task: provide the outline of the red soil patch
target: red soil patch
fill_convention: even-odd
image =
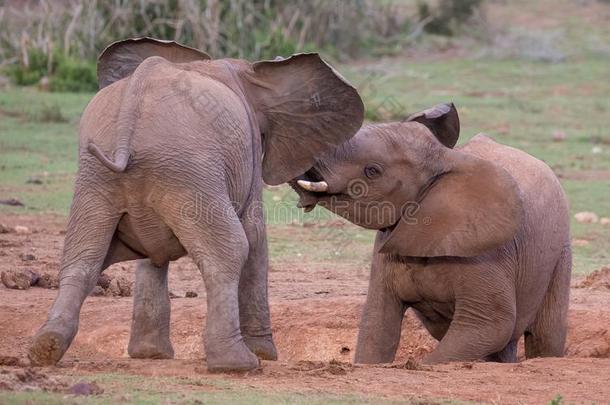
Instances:
[[[595,290],[610,291],[610,267],[604,267],[600,269],[595,271],[589,275],[583,280],[575,285],[575,288],[587,288]]]
[[[321,263],[309,264],[305,261],[272,260],[270,291],[274,333],[280,356],[279,362],[264,362],[262,370],[247,376],[225,376],[221,378],[247,379],[249,386],[267,391],[287,390],[293,392],[373,395],[394,398],[444,398],[503,403],[546,403],[560,393],[567,402],[606,402],[610,396],[610,291],[585,288],[572,289],[566,357],[527,360],[518,364],[456,363],[439,366],[422,366],[417,362],[437,344],[421,326],[413,314],[408,311],[403,326],[402,337],[396,361],[394,365],[364,366],[352,365],[359,316],[366,292],[367,277],[356,273],[345,263]],[[117,371],[145,376],[159,375],[186,376],[202,375],[209,379],[220,378],[205,371],[202,335],[205,319],[205,290],[198,271],[188,258],[172,264],[170,290],[183,297],[186,291],[196,292],[199,297],[173,299],[171,335],[177,360],[131,360],[126,352],[130,324],[132,300],[126,297],[90,297],[83,306],[79,333],[59,367],[37,370],[49,378],[55,378],[60,385],[64,376]],[[35,287],[23,291],[0,288],[0,371],[0,389],[22,389],[18,385],[2,388],[2,375],[13,382],[15,373],[24,373],[27,365],[26,351],[36,330],[44,320],[57,291]],[[0,270],[31,268],[40,273],[57,271],[63,240],[63,219],[49,216],[15,216],[0,219],[9,226],[24,225],[33,230],[28,234],[0,234]],[[108,272],[112,277],[121,276],[133,280],[133,263],[112,266]],[[596,285],[598,276],[592,275],[583,281],[588,287]],[[296,236],[313,231],[306,227],[295,231]],[[35,256],[36,260],[23,260],[28,252]],[[599,272],[607,277],[608,270]]]

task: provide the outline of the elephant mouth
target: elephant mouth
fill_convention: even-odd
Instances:
[[[364,221],[353,216],[352,210],[344,209],[347,206],[351,206],[358,203],[353,201],[353,197],[349,194],[332,188],[317,169],[313,167],[303,174],[293,179],[289,183],[299,196],[297,207],[301,208],[306,212],[310,212],[319,204],[351,222],[368,229],[377,230],[385,237],[389,237],[400,221],[400,218],[390,225],[381,228],[376,220]],[[343,209],[337,209],[339,206]]]
[[[328,184],[316,168],[312,167],[308,171],[289,182],[290,186],[296,191],[299,196],[297,207],[304,209],[305,212],[309,212],[313,210],[320,201],[333,195],[329,190]]]

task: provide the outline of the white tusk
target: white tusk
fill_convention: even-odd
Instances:
[[[298,185],[305,190],[313,192],[325,192],[328,190],[328,186],[327,182],[323,181],[316,182],[312,182],[304,180],[297,180]]]

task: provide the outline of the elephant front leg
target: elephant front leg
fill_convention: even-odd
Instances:
[[[133,314],[130,339],[128,347],[129,357],[136,358],[169,359],[174,357],[174,352],[170,340],[170,318],[171,306],[168,288],[168,263],[156,268],[149,259],[138,261],[135,280]]]
[[[251,351],[263,360],[277,360],[277,351],[272,336],[268,296],[268,283],[267,279],[268,269],[268,252],[264,219],[262,209],[262,204],[254,204],[246,212],[246,216],[242,221],[249,244],[249,251],[248,258],[242,272],[239,285],[239,309],[241,330],[244,341]]]
[[[355,363],[375,364],[380,363],[388,363],[393,362],[400,339],[402,320],[407,306],[401,301],[390,287],[389,283],[386,279],[386,270],[379,255],[376,255],[373,260],[368,292],[359,328],[355,358]]]

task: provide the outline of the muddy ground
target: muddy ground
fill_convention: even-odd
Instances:
[[[518,364],[458,363],[432,367],[418,365],[417,360],[434,348],[435,342],[422,328],[411,313],[407,313],[397,359],[393,366],[351,366],[350,361],[353,356],[359,315],[366,293],[367,274],[356,273],[347,265],[330,262],[311,265],[300,258],[272,259],[270,275],[270,294],[274,334],[280,357],[278,362],[263,362],[262,370],[245,375],[209,375],[205,370],[202,334],[205,317],[205,290],[200,275],[191,261],[186,257],[173,264],[170,273],[170,291],[181,298],[172,299],[172,315],[171,336],[176,354],[176,360],[131,360],[126,352],[130,324],[132,299],[128,297],[89,297],[83,307],[79,334],[58,367],[30,370],[25,354],[32,336],[43,322],[57,290],[34,287],[24,291],[0,288],[0,386],[3,376],[15,376],[14,381],[28,381],[44,389],[52,389],[54,379],[118,372],[142,376],[203,377],[212,381],[219,379],[238,380],[253,389],[268,392],[327,393],[431,401],[450,399],[496,403],[546,403],[560,395],[569,403],[610,403],[610,285],[607,277],[573,281],[566,357],[526,360]],[[57,273],[63,239],[64,218],[40,214],[36,216],[4,216],[1,221],[11,232],[0,234],[0,270],[31,269],[40,273]],[[108,272],[112,277],[123,276],[133,279],[133,264],[114,265]],[[16,225],[27,226],[28,230],[19,233],[12,231]],[[305,228],[295,229],[295,237],[313,230]],[[4,389],[24,389],[22,385],[5,384]],[[197,292],[197,298],[183,298],[187,291]],[[201,384],[190,389],[213,389]],[[38,378],[36,373],[43,373],[45,378]]]

